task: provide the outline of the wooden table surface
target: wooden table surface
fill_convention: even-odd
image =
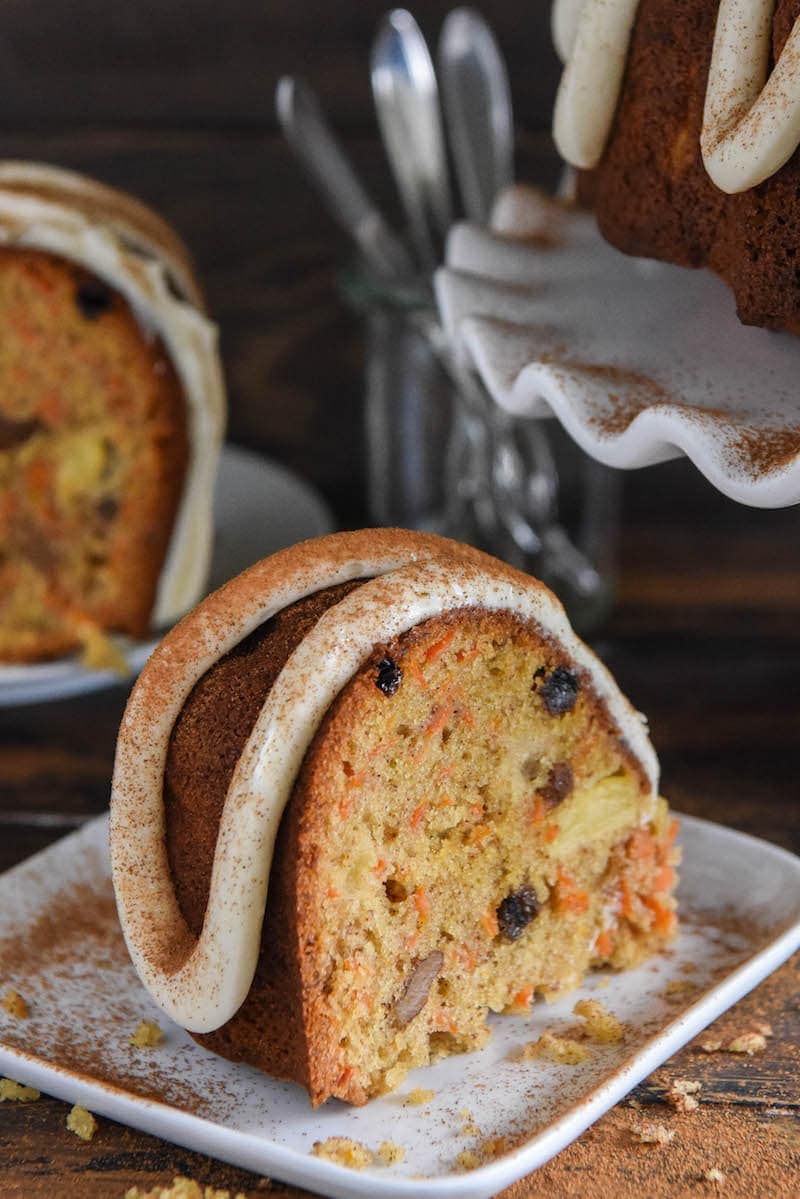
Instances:
[[[68,19],[62,22],[72,74],[51,55],[44,88],[11,89],[16,114],[42,111],[35,129],[5,128],[3,152],[71,165],[135,190],[174,220],[196,253],[213,310],[221,324],[234,440],[275,455],[317,482],[344,526],[365,522],[361,419],[361,344],[358,326],[336,297],[335,269],[345,249],[273,133],[246,119],[254,64],[246,38],[239,39],[235,87],[196,72],[169,100],[187,111],[214,88],[225,119],[195,127],[184,112],[171,128],[156,119],[156,94],[123,73],[120,111],[138,107],[136,128],[128,128],[107,96],[108,121],[75,129],[42,118],[75,77],[75,61],[97,81],[100,66],[72,55]],[[678,462],[625,476],[617,606],[595,641],[626,692],[648,715],[662,762],[664,790],[678,809],[718,820],[800,852],[800,513],[746,511],[719,497],[686,463]],[[515,1198],[643,1195],[649,1199],[722,1193],[729,1199],[787,1199],[800,1193],[800,961],[795,959],[744,1000],[720,1024],[726,1034],[766,1019],[775,1029],[765,1051],[751,1058],[685,1049],[548,1166],[507,1192]],[[124,687],[100,695],[0,712],[0,869],[8,868],[105,808]],[[301,1194],[101,1119],[98,1134],[87,1145],[65,1130],[66,1106],[43,1096],[37,1103],[0,1105],[0,1197],[121,1199],[127,1187],[163,1184],[179,1173],[251,1196]],[[388,192],[378,148],[360,122],[365,89],[346,85],[342,102],[353,129],[349,146],[376,192]],[[557,167],[546,138],[520,131],[521,174],[552,183]],[[332,37],[316,41],[312,67],[329,87],[349,77],[345,42]],[[699,1111],[676,1115],[663,1101],[668,1081],[684,1076],[703,1082]],[[677,1134],[667,1147],[634,1146],[629,1125],[644,1117],[662,1121]],[[524,46],[515,78],[525,97],[552,84],[552,62],[538,83],[523,75]],[[295,6],[280,4],[281,21],[302,38]],[[291,37],[272,52],[291,67]],[[702,1179],[713,1166],[726,1175],[725,1185]],[[19,37],[35,68],[37,43]],[[497,7],[510,31],[512,4]],[[8,7],[22,28],[24,5]],[[75,90],[69,104],[87,103],[85,91]],[[202,26],[209,53],[215,30]],[[98,21],[108,7],[92,3]],[[370,23],[380,9],[369,3]]]

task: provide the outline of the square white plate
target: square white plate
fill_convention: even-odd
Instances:
[[[213,1056],[168,1022],[152,1005],[133,972],[117,924],[106,854],[107,822],[102,817],[0,878],[0,978],[28,999],[32,1015],[20,1022],[0,1010],[0,1072],[63,1099],[184,1146],[338,1199],[354,1196],[483,1199],[531,1172],[569,1143],[648,1074],[800,947],[800,859],[772,845],[700,820],[683,817],[682,932],[673,950],[629,973],[591,976],[582,989],[555,1004],[537,1004],[529,1017],[493,1017],[493,1038],[481,1052],[451,1058],[411,1076],[400,1092],[355,1109],[334,1101],[314,1111],[302,1089]],[[589,1061],[575,1067],[515,1059],[521,1046],[547,1028],[563,1031],[576,1023],[571,1007],[583,995],[596,995],[629,1029],[623,1044],[594,1047]],[[374,1151],[388,1138],[406,1150],[403,1163],[356,1172],[309,1155],[314,1142],[334,1135],[353,1137]],[[457,1154],[498,1136],[508,1138],[509,1150],[469,1173],[458,1172]],[[127,1043],[141,1018],[157,1019],[167,1034],[157,1049],[136,1050]],[[427,1106],[404,1106],[404,1094],[416,1086],[436,1092]],[[467,1108],[481,1135],[463,1132]],[[665,989],[679,979],[678,996]]]

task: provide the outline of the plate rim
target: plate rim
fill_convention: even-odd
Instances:
[[[317,1188],[334,1199],[413,1199],[485,1199],[536,1170],[572,1142],[640,1082],[790,957],[800,946],[800,856],[774,843],[713,821],[679,812],[683,837],[695,829],[729,844],[737,844],[749,854],[767,855],[794,874],[797,885],[795,915],[758,950],[667,1023],[649,1041],[539,1133],[498,1158],[471,1171],[416,1177],[382,1177],[371,1171],[362,1173],[249,1133],[234,1131],[215,1121],[67,1069],[28,1052],[0,1044],[0,1070],[24,1071],[21,1080],[67,1102],[82,1103],[96,1113],[191,1150],[208,1153],[222,1161],[299,1186]],[[98,837],[108,819],[107,812],[86,821],[82,826],[1,874],[0,883],[7,883],[18,871],[38,865],[49,855],[60,853],[75,839]]]

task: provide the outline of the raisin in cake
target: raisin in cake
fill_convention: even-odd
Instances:
[[[594,206],[603,235],[622,251],[694,267],[710,266],[732,287],[743,323],[800,331],[800,273],[796,264],[800,232],[800,0],[574,0],[555,0],[553,14],[555,42],[566,64],[556,104],[553,135],[564,158],[585,171],[579,188]]]
[[[205,582],[211,543],[211,497],[224,420],[224,399],[214,326],[208,321],[186,251],[162,219],[131,198],[73,173],[46,166],[0,162],[0,661],[32,661],[102,644],[105,629],[141,637],[149,628],[173,621],[196,602]]]
[[[629,967],[671,940],[675,930],[675,824],[657,790],[657,763],[643,724],[600,662],[572,632],[561,605],[543,585],[488,556],[446,539],[398,530],[366,530],[304,542],[257,564],[209,598],[169,633],[136,683],[120,731],[111,804],[111,857],[119,914],[129,949],[142,981],[162,1010],[213,1051],[307,1086],[314,1104],[333,1096],[358,1104],[397,1085],[409,1069],[486,1042],[488,1012],[524,1012],[535,996],[554,997],[576,986],[591,966]]]

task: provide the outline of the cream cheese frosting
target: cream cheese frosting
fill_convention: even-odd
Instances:
[[[225,425],[225,393],[217,346],[217,329],[202,311],[202,299],[187,256],[178,238],[162,220],[135,199],[72,172],[36,163],[0,162],[0,244],[38,249],[69,259],[97,275],[126,299],[145,335],[160,337],[181,381],[187,405],[189,456],[183,490],[165,560],[160,575],[152,619],[156,627],[172,623],[198,600],[207,578],[212,546],[212,505],[217,463]]]
[[[775,0],[721,0],[717,18],[701,135],[701,151],[705,167],[714,184],[729,195],[748,190],[775,174],[800,146],[800,22],[798,18],[778,60],[768,77]],[[552,20],[554,41],[565,65],[555,105],[553,131],[558,150],[572,166],[591,170],[602,158],[618,103],[638,0],[554,0]]]
[[[340,534],[295,546],[257,565],[213,595],[170,632],[151,659],[134,689],[120,730],[111,803],[111,862],[120,919],[132,960],[151,996],[167,1015],[192,1032],[212,1032],[233,1016],[247,996],[256,969],[273,851],[279,823],[304,756],[327,709],[375,648],[437,613],[466,608],[508,611],[534,623],[586,672],[595,691],[648,779],[652,804],[657,798],[658,764],[641,717],[622,696],[610,674],[572,631],[560,603],[543,585],[475,551],[435,537],[390,530]],[[356,579],[367,581],[327,610],[288,659],[269,692],[236,767],[222,810],[204,925],[199,939],[190,932],[177,903],[166,850],[163,779],[171,731],[190,691],[211,666],[271,616],[315,591]]]

